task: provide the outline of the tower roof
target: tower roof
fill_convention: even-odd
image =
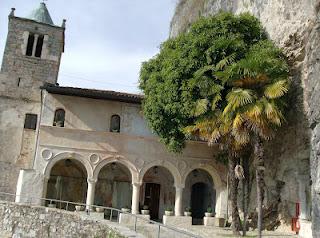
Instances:
[[[43,2],[41,2],[39,7],[31,12],[31,13],[27,18],[34,20],[41,23],[45,23],[47,24],[54,25],[54,24],[47,8],[45,3]]]

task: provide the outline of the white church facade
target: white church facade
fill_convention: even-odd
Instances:
[[[202,218],[208,207],[212,208],[217,217],[225,218],[227,214],[227,173],[225,165],[213,159],[219,150],[199,141],[189,141],[181,154],[170,153],[150,130],[142,114],[141,102],[144,96],[119,92],[58,86],[57,82],[61,57],[64,50],[65,19],[61,27],[54,25],[45,4],[41,3],[39,8],[28,18],[16,17],[13,9],[9,16],[9,28],[0,75],[0,130],[2,135],[0,139],[0,190],[10,193],[15,193],[17,202],[27,202],[31,196],[36,203],[40,197],[113,207],[117,208],[130,207],[133,214],[139,214],[143,206],[149,206],[151,219],[161,220],[166,208],[173,208],[175,216],[182,216],[185,208],[190,206],[195,220]]]

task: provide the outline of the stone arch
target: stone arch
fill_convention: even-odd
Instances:
[[[187,178],[190,173],[194,170],[197,169],[201,169],[207,172],[211,177],[213,181],[215,188],[220,188],[224,186],[224,184],[221,179],[218,172],[212,165],[204,164],[202,165],[192,165],[185,173],[182,178],[182,184],[184,187]]]
[[[104,159],[99,163],[98,163],[93,172],[93,179],[97,180],[98,178],[99,173],[103,167],[114,162],[117,163],[119,163],[123,165],[130,171],[132,179],[132,183],[136,183],[138,180],[138,173],[136,168],[135,165],[128,160],[123,158],[118,159],[113,157],[112,159]]]
[[[50,177],[50,173],[54,165],[58,162],[65,159],[74,159],[80,162],[86,169],[87,175],[89,179],[93,177],[93,171],[91,166],[88,160],[87,160],[81,155],[77,153],[71,152],[62,152],[53,157],[48,163],[44,169],[44,171],[43,172],[45,177],[48,178]]]
[[[151,168],[155,166],[163,167],[167,169],[170,172],[174,179],[174,185],[180,187],[181,187],[182,181],[181,175],[177,167],[175,166],[171,163],[167,161],[153,161],[142,168],[139,174],[139,183],[142,184],[143,182],[143,178],[147,171]]]

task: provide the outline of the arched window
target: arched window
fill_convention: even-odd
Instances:
[[[120,116],[118,115],[113,115],[111,116],[110,127],[110,132],[115,132],[119,133],[120,131]]]
[[[65,110],[63,109],[57,109],[55,112],[53,126],[64,127],[65,117]]]

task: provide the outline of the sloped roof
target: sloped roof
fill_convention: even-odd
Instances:
[[[143,96],[144,95],[135,94],[105,90],[90,89],[82,88],[68,87],[64,87],[48,83],[41,87],[41,88],[46,90],[48,92],[54,94],[83,97],[97,99],[108,100],[124,102],[131,103],[139,104],[142,102]]]
[[[54,25],[54,24],[45,3],[43,2],[41,2],[39,7],[31,12],[31,14],[26,18],[34,20],[41,23],[45,23],[47,24]]]

